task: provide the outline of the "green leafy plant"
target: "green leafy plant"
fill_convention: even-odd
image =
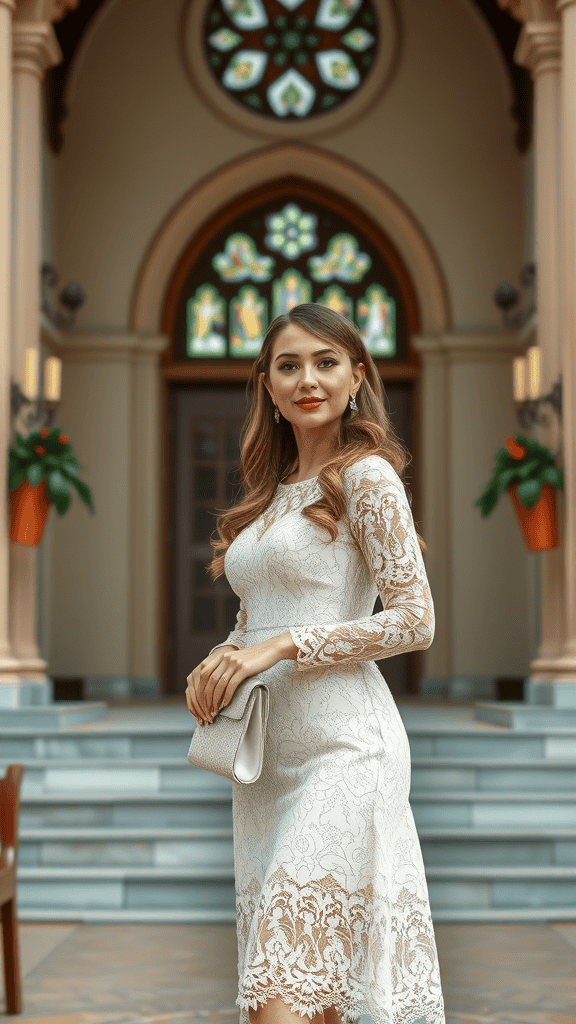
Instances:
[[[94,512],[90,488],[77,477],[77,470],[81,468],[74,455],[72,447],[67,438],[57,427],[35,431],[25,438],[16,432],[16,445],[9,450],[9,490],[15,490],[26,478],[32,487],[36,487],[42,479],[46,479],[46,494],[60,516],[64,515],[70,504],[71,499],[70,484],[74,486],[83,502]]]
[[[486,486],[475,503],[481,510],[483,517],[489,516],[495,506],[501,493],[508,489],[512,484],[517,483],[517,496],[522,505],[530,510],[540,498],[542,485],[548,483],[560,489],[564,488],[563,472],[555,465],[554,458],[549,450],[523,435],[518,434],[515,439],[511,437],[507,438],[506,446],[497,451],[492,479]]]

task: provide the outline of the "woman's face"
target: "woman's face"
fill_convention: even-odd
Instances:
[[[273,345],[269,372],[270,384],[264,381],[280,412],[296,429],[317,426],[324,426],[343,415],[351,394],[355,394],[364,377],[364,364],[353,367],[348,353],[335,342],[315,337],[295,322],[284,327],[276,338]],[[323,400],[316,409],[304,409],[297,404],[298,400],[310,396]]]

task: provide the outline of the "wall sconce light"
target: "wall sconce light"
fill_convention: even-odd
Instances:
[[[67,330],[74,325],[77,310],[86,302],[86,295],[81,286],[76,282],[69,282],[61,291],[59,297],[59,304],[65,308],[66,312],[52,308],[46,293],[48,288],[54,289],[58,281],[58,273],[51,264],[44,262],[41,267],[42,297],[41,310],[58,330]]]
[[[40,352],[38,348],[27,348],[25,354],[24,386],[21,390],[15,379],[11,380],[11,412],[13,419],[18,417],[23,406],[28,407],[21,419],[25,428],[30,431],[42,424],[52,427],[56,411],[61,399],[61,375],[62,361],[56,357],[46,358],[44,366],[44,398],[39,398],[39,374]]]
[[[554,409],[559,420],[562,416],[562,379],[561,374],[550,392],[546,395],[540,395],[540,350],[538,346],[531,346],[524,357],[518,357],[513,360],[513,388],[517,419],[522,429],[528,429],[540,420],[540,405],[547,402]]]
[[[495,303],[502,311],[504,325],[513,330],[520,330],[528,321],[536,309],[533,299],[525,310],[512,311],[519,303],[521,296],[520,290],[505,280],[499,284],[494,292],[493,299]],[[536,274],[536,267],[534,262],[529,262],[523,268],[520,277],[520,284],[524,290],[533,290]]]
[[[27,407],[21,418],[22,426],[30,432],[44,425],[50,428],[61,400],[61,383],[62,361],[56,357],[46,358],[44,365],[44,377],[43,398],[39,394],[40,359],[41,355],[40,349],[32,347],[25,350],[24,385],[22,390],[17,381],[11,379],[11,414],[13,421],[20,415],[22,408]],[[86,301],[85,292],[77,282],[71,282],[60,292],[59,301],[67,312],[52,308],[46,294],[46,288],[54,288],[58,280],[57,272],[51,264],[43,263],[41,269],[42,297],[41,310],[58,330],[67,330],[73,325],[77,311]]]

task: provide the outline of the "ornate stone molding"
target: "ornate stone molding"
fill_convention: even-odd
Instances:
[[[14,15],[15,21],[31,23],[52,23],[60,21],[69,11],[74,10],[79,6],[80,0],[16,0],[16,7]]]
[[[520,22],[553,22],[558,20],[558,14],[554,0],[497,0],[499,7],[506,11],[516,20]]]
[[[13,72],[22,72],[35,75],[41,80],[47,69],[60,63],[63,56],[51,23],[23,23],[15,22],[13,26]]]
[[[534,22],[529,22],[523,25],[514,56],[517,63],[529,69],[534,77],[541,72],[553,71],[560,71],[561,67],[562,45],[562,35],[560,21]]]

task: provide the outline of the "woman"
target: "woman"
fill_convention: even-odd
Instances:
[[[371,1024],[446,1024],[438,962],[421,851],[409,802],[410,754],[405,727],[375,660],[430,646],[435,631],[434,608],[422,557],[425,545],[416,532],[401,476],[408,458],[385,413],[382,381],[356,327],[337,311],[315,304],[302,304],[273,320],[251,372],[252,401],[240,440],[245,497],[217,520],[220,536],[210,568],[215,579],[224,572],[241,600],[235,630],[188,675],[187,705],[201,726],[210,722],[244,679],[259,672],[270,687],[270,708],[262,773],[256,784],[232,784],[237,917],[240,1024],[355,1024],[361,1016]],[[371,615],[378,593],[385,610]],[[308,409],[299,403],[303,398],[320,400]]]

